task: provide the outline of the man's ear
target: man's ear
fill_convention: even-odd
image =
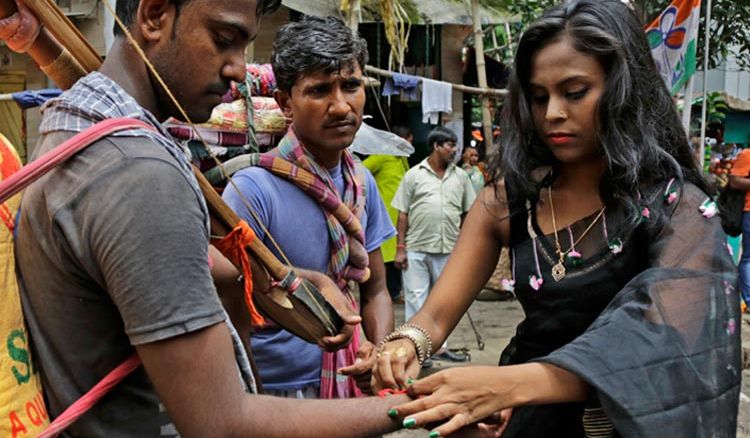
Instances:
[[[171,37],[176,16],[176,7],[173,0],[141,0],[136,15],[136,25],[140,30],[141,35],[147,43],[155,43],[165,39]]]
[[[276,88],[273,94],[274,98],[282,111],[285,117],[292,119],[293,113],[290,102],[291,98],[290,93]]]

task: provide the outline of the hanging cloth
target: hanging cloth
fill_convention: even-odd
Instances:
[[[439,112],[452,113],[452,85],[446,82],[424,79],[422,85],[422,101],[423,123],[429,123],[435,125],[439,123]]]

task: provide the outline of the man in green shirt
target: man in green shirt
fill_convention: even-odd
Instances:
[[[399,213],[391,204],[394,196],[405,174],[409,168],[407,158],[391,155],[378,155],[367,156],[363,163],[374,176],[380,195],[385,205],[392,223],[396,227]],[[396,253],[396,235],[394,237],[383,242],[381,246],[381,251],[386,270],[386,283],[393,303],[403,303],[401,292],[402,287],[401,272],[394,264]],[[413,135],[411,129],[405,126],[398,125],[393,128],[393,132],[411,143],[413,139]]]
[[[431,153],[428,157],[406,173],[391,203],[399,212],[397,227],[397,250],[394,265],[402,270],[405,301],[405,319],[409,320],[423,305],[431,288],[441,273],[457,240],[463,215],[468,211],[477,196],[466,172],[452,163],[456,150],[457,135],[447,128],[437,127],[428,135],[428,144],[431,148]],[[451,353],[444,344],[433,358],[464,362],[467,356]]]

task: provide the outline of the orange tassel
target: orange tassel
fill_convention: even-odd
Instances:
[[[265,323],[263,316],[258,312],[252,299],[253,290],[252,273],[249,257],[245,248],[250,245],[256,237],[255,233],[245,221],[240,221],[236,227],[222,239],[216,239],[212,242],[216,248],[236,266],[241,266],[244,279],[244,293],[246,305],[250,314],[251,322],[254,326],[259,326]]]

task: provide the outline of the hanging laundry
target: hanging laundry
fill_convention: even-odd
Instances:
[[[418,86],[421,79],[419,77],[403,74],[394,73],[393,78],[387,79],[384,85],[382,93],[383,96],[390,96],[398,94],[401,94],[409,100],[417,100]]]
[[[423,123],[429,123],[433,125],[437,125],[439,121],[439,112],[452,113],[452,85],[446,82],[424,79],[422,82],[422,101]]]

